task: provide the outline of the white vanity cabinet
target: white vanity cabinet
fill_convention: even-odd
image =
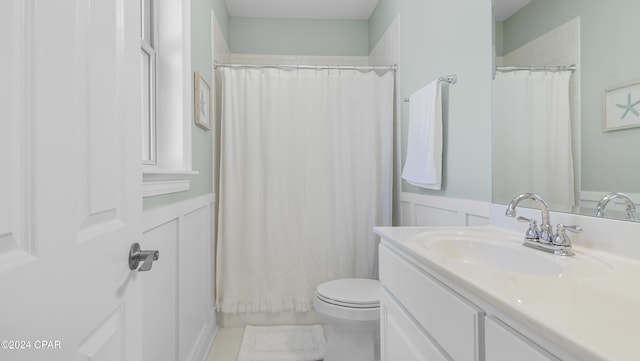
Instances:
[[[456,292],[439,278],[429,272],[428,268],[420,266],[392,245],[382,242],[379,253],[381,289],[381,361],[515,361],[557,361],[562,359],[554,356],[493,315],[492,311],[484,310]]]
[[[386,290],[383,289],[381,296],[381,341],[381,360],[420,361],[449,361],[420,327]]]
[[[481,326],[483,322],[483,312],[450,290],[395,251],[383,244],[380,248],[380,279],[382,284],[381,319],[381,341],[382,361],[404,361],[406,356],[410,360],[441,360],[483,361],[479,346],[481,339]],[[429,353],[438,356],[419,356],[415,351],[422,348],[429,349]],[[414,359],[406,355],[414,351]],[[403,348],[402,340],[408,343]]]
[[[511,361],[515,360],[522,361],[559,361],[560,359],[553,356],[528,339],[499,320],[492,317],[485,317],[485,359],[488,361]]]

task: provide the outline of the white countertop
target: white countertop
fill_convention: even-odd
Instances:
[[[562,347],[570,353],[584,360],[596,360],[635,361],[640,360],[640,262],[611,254],[574,246],[576,257],[558,256],[522,246],[522,233],[490,226],[486,227],[378,227],[373,230],[385,241],[408,253],[425,266],[443,275],[474,295]],[[462,262],[443,256],[436,251],[420,246],[416,241],[424,232],[461,231],[492,232],[505,247],[520,248],[527,252],[538,252],[539,256],[562,267],[562,274],[542,275],[506,271],[495,266]]]

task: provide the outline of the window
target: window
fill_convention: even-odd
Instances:
[[[156,65],[157,53],[155,47],[156,33],[155,29],[156,21],[154,0],[141,0],[141,64],[142,106],[142,163],[148,165],[156,165]]]
[[[140,0],[141,72],[142,112],[141,124],[142,130],[143,197],[153,196],[189,190],[191,178],[199,172],[191,171],[191,139],[193,116],[193,90],[191,62],[191,1],[174,1]]]

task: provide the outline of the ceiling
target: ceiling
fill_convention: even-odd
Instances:
[[[378,3],[378,0],[225,0],[228,11],[230,16],[247,17],[274,18],[305,19],[312,19],[365,20],[369,18]]]
[[[245,17],[302,19],[327,19],[350,20],[358,19],[363,20],[369,19],[379,0],[225,0],[228,11],[230,16]],[[495,0],[496,12],[496,21],[503,21],[533,0]]]

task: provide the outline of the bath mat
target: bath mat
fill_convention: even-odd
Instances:
[[[326,343],[322,326],[318,325],[296,326],[251,326],[249,325],[245,327],[238,356],[237,361],[313,361],[322,360],[324,356],[326,347]]]

